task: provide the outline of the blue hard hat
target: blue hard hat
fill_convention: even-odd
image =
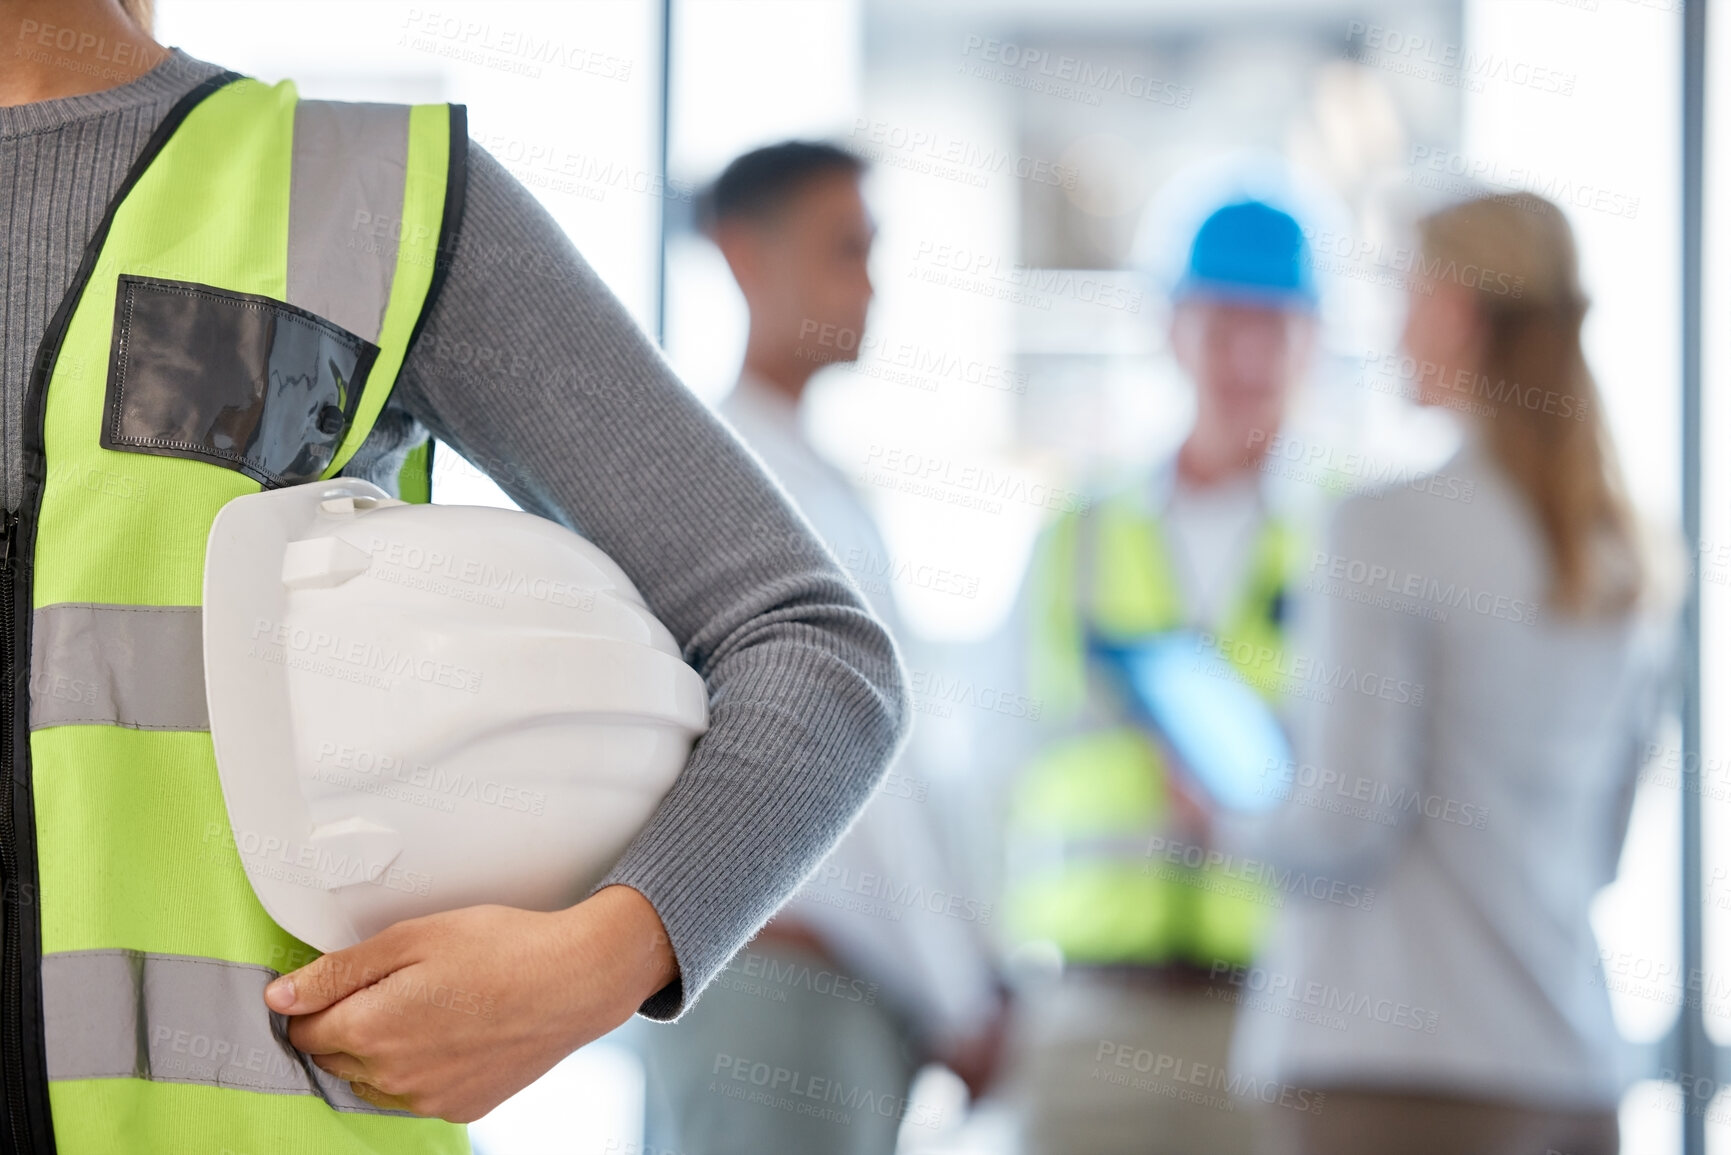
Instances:
[[[1203,222],[1194,239],[1185,271],[1174,291],[1174,298],[1206,297],[1300,309],[1315,308],[1318,299],[1310,251],[1298,221],[1289,214],[1261,201],[1247,200],[1220,207]]]

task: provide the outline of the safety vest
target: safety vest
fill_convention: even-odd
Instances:
[[[1044,536],[1030,570],[1030,693],[1059,734],[1029,762],[1013,794],[1010,815],[1011,877],[1006,898],[1010,926],[1018,938],[1051,941],[1073,962],[1101,964],[1240,963],[1249,962],[1275,901],[1251,870],[1208,860],[1206,848],[1185,845],[1167,833],[1167,782],[1160,753],[1146,731],[1132,723],[1128,705],[1093,667],[1091,644],[1125,644],[1186,626],[1185,612],[1157,515],[1140,494],[1115,494],[1087,514],[1066,514]],[[1264,697],[1278,697],[1286,580],[1296,554],[1294,534],[1284,522],[1269,518],[1257,539],[1236,603],[1219,636],[1202,636],[1212,655],[1223,655]]]
[[[217,510],[237,495],[334,476],[367,437],[445,273],[461,216],[466,130],[462,108],[301,102],[294,87],[223,74],[189,92],[159,126],[115,195],[45,336],[26,396],[25,496],[0,545],[0,649],[14,676],[0,741],[10,782],[0,793],[0,859],[5,892],[0,1002],[9,1146],[18,1151],[272,1153],[468,1151],[464,1128],[370,1106],[287,1044],[285,1022],[261,1001],[268,980],[317,956],[270,920],[247,882],[220,790],[208,728],[201,665],[200,608],[205,539]]]

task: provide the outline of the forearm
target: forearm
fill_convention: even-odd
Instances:
[[[644,1005],[645,1015],[667,1019],[736,952],[818,864],[841,835],[880,777],[876,768],[862,765],[847,736],[876,729],[871,746],[893,745],[892,711],[863,678],[855,688],[816,694],[788,690],[782,682],[810,678],[820,685],[835,684],[833,674],[815,652],[802,664],[781,663],[768,674],[748,669],[737,699],[727,690],[728,712],[705,739],[663,807],[603,884],[624,883],[646,894],[662,917],[678,957],[683,982]]]
[[[657,815],[605,882],[629,884],[652,901],[672,940],[683,982],[644,1008],[659,1017],[676,1013],[787,896],[842,832],[893,756],[905,715],[902,680],[890,641],[797,514],[727,430],[680,383],[544,213],[491,159],[479,153],[472,162],[464,230],[447,284],[398,385],[397,402],[489,474],[524,508],[577,527],[622,566],[709,685],[712,726]]]

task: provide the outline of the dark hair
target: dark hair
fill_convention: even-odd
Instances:
[[[857,176],[864,172],[867,164],[854,154],[829,143],[793,140],[755,149],[734,159],[698,197],[695,208],[698,227],[708,234],[721,222],[742,218],[763,219],[784,208],[793,195],[815,178],[833,173]]]

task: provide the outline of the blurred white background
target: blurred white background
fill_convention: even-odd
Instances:
[[[730,387],[744,344],[744,308],[717,254],[689,230],[690,192],[741,150],[792,136],[830,138],[874,162],[868,191],[880,228],[869,351],[857,366],[827,370],[810,410],[813,436],[850,475],[886,448],[1072,487],[1170,448],[1189,419],[1185,387],[1164,359],[1159,277],[1214,194],[1259,183],[1280,162],[1316,243],[1354,254],[1326,269],[1328,334],[1299,434],[1401,463],[1435,461],[1448,439],[1363,368],[1395,347],[1401,220],[1417,205],[1467,191],[1466,173],[1561,200],[1580,240],[1593,305],[1587,337],[1632,486],[1643,512],[1664,527],[1679,519],[1680,5],[1669,0],[1161,0],[674,0],[667,173],[659,172],[662,6],[649,0],[451,0],[433,8],[368,0],[159,0],[158,37],[204,59],[273,80],[292,76],[310,97],[466,103],[473,135],[531,188],[648,331],[664,328],[668,356],[697,393],[715,401]],[[996,639],[1042,511],[1009,501],[993,511],[871,487],[894,559],[976,577],[971,597],[894,584],[921,644],[914,661],[946,677],[988,680],[1002,653]],[[1634,1068],[1650,1074],[1681,1007],[1678,780],[1660,768],[1643,787],[1621,874],[1594,912],[1605,950],[1640,959],[1655,981],[1612,990]],[[473,1128],[486,1155],[640,1151],[641,1073],[627,1049],[603,1040]],[[1716,1042],[1731,1043],[1731,923],[1715,898],[1731,894],[1731,757],[1717,707],[1731,688],[1724,646],[1706,645],[1706,763],[1724,796],[1707,801],[1707,1025]],[[987,763],[989,712],[925,712],[918,737],[948,770],[951,796],[994,797],[1004,768]],[[1731,260],[1720,219],[1710,213],[1707,445],[1725,445],[1731,421],[1715,387],[1731,367],[1724,317]],[[1680,1151],[1680,1101],[1673,1086],[1641,1082],[1625,1104],[1625,1150],[1640,1155]],[[1108,84],[1042,91],[1027,60],[1040,51],[1158,82],[1139,94]],[[1708,640],[1725,637],[1731,530],[1702,542]],[[437,500],[504,502],[488,481],[446,454],[436,480]],[[1708,452],[1707,525],[1731,525],[1726,454]],[[523,33],[602,62],[585,72],[523,57]],[[921,1150],[997,1150],[988,1121],[923,1142]],[[989,822],[961,830],[986,886],[996,870]],[[1714,90],[1709,137],[1731,131],[1731,110]],[[656,317],[664,210],[667,232],[665,317]],[[1731,1126],[1708,1117],[1717,1150],[1731,1152]],[[1721,36],[1708,75],[1731,63]],[[1709,204],[1727,174],[1711,169]],[[941,1078],[924,1093],[955,1095]]]

